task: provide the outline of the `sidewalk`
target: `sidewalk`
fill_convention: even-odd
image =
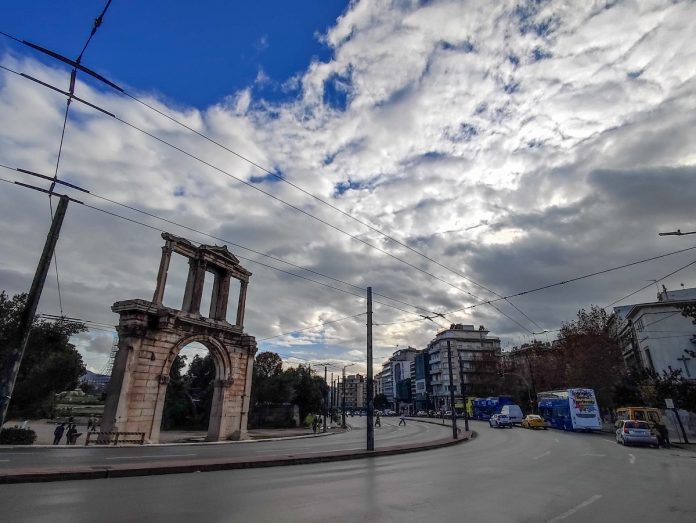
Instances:
[[[248,435],[250,440],[285,439],[289,438],[318,436],[324,433],[314,433],[311,428],[300,427],[287,429],[248,429]],[[49,419],[29,420],[26,425],[37,434],[37,438],[33,446],[52,445],[54,437],[53,433],[57,423]],[[206,431],[186,431],[161,431],[160,436],[160,444],[191,443],[201,443],[205,441]],[[84,446],[87,429],[86,422],[81,424],[78,419],[77,427],[82,436],[78,438],[76,446]],[[8,420],[3,427],[21,426],[25,421],[18,420]],[[345,431],[337,426],[328,428],[331,434]],[[64,448],[66,441],[64,436],[59,446]]]
[[[70,466],[41,469],[6,469],[0,472],[0,484],[17,483],[63,481],[89,479],[101,479],[196,472],[201,472],[295,465],[343,461],[410,453],[441,448],[459,444],[469,440],[475,434],[472,432],[462,432],[457,440],[446,438],[424,443],[397,445],[372,451],[363,450],[320,452],[300,454],[296,453],[278,457],[257,457],[214,459],[203,459],[191,461],[173,461],[166,463],[116,464],[106,467],[84,466]]]

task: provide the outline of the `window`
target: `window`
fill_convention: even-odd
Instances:
[[[641,332],[644,330],[644,326],[642,318],[639,318],[635,323],[636,331],[637,329],[640,333]]]
[[[648,364],[649,368],[654,371],[655,370],[652,358],[651,356],[650,349],[646,347],[645,352],[646,359]]]

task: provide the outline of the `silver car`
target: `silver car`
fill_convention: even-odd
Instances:
[[[647,445],[658,447],[658,441],[657,436],[653,433],[649,424],[643,421],[625,420],[621,420],[616,422],[616,442],[625,445],[630,445],[634,444]]]

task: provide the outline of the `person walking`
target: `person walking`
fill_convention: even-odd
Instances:
[[[74,424],[69,424],[66,434],[66,444],[69,445],[74,445],[75,441],[74,435],[77,433],[77,429],[76,429]]]
[[[314,415],[314,417],[312,423],[313,432],[315,433],[317,432],[318,424],[318,416]]]
[[[59,445],[60,441],[61,440],[65,430],[65,423],[62,423],[54,429],[54,438],[53,445]]]
[[[88,420],[87,429],[87,431],[96,431],[96,427],[95,420],[93,416],[90,416]]]
[[[380,414],[381,413],[377,412],[375,418],[375,422],[374,426],[377,427],[381,427],[381,421]]]
[[[400,418],[399,426],[403,425],[406,426],[405,415],[402,411]]]

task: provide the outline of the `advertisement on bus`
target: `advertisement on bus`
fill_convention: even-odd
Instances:
[[[601,420],[599,410],[594,393],[593,389],[568,389],[568,393],[570,412],[573,428],[578,429],[597,430],[601,429]]]

